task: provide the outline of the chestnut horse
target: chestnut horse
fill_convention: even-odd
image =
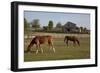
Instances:
[[[67,45],[68,47],[68,41],[72,41],[74,46],[76,43],[80,46],[80,43],[77,37],[75,36],[65,36],[64,41]]]
[[[36,46],[36,50],[37,48],[36,53],[37,55],[39,48],[43,54],[43,49],[41,48],[41,44],[43,44],[47,42],[49,46],[50,49],[54,49],[53,50],[55,53],[55,49],[53,45],[53,40],[52,36],[48,35],[46,36],[35,36],[30,43],[27,48],[27,51],[25,52],[29,52],[30,51],[32,46],[35,44]]]

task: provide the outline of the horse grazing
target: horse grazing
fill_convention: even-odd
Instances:
[[[80,43],[77,37],[75,36],[65,36],[64,41],[67,45],[68,47],[68,41],[72,41],[75,46],[76,42],[80,47]]]
[[[53,40],[52,36],[48,35],[46,36],[35,36],[30,43],[27,48],[27,51],[25,52],[29,52],[30,51],[32,46],[35,44],[36,46],[36,50],[37,48],[36,53],[37,54],[38,53],[38,49],[40,49],[43,54],[43,49],[41,48],[41,44],[43,44],[47,42],[49,46],[50,49],[54,49],[53,50],[55,53],[55,49],[53,45]]]

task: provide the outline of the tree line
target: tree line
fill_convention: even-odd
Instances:
[[[44,27],[39,26],[42,24],[39,22],[39,19],[35,19],[31,22],[29,23],[25,17],[24,20],[24,27],[25,31],[28,31],[29,29],[33,31],[41,31],[54,32],[64,32],[64,26],[60,23],[62,22],[58,22],[54,28],[54,24],[52,20],[49,20],[48,24],[46,25],[48,26],[42,26]],[[87,30],[90,31],[85,27],[77,27],[77,29],[83,33],[83,32],[87,32]]]

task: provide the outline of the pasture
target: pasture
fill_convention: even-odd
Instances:
[[[39,52],[38,54],[35,53],[36,49],[36,48],[35,44],[31,49],[32,52],[24,53],[24,60],[25,62],[34,61],[40,61],[55,60],[67,60],[71,59],[69,60],[76,59],[86,59],[90,58],[90,35],[88,34],[51,34],[49,32],[49,35],[52,35],[54,37],[54,41],[53,41],[56,52],[54,54],[53,50],[50,50],[48,44],[46,43],[42,45],[41,46],[44,51],[44,53]],[[77,45],[75,46],[74,47],[72,42],[69,42],[69,46],[67,46],[64,42],[64,36],[67,35],[74,35],[78,37],[80,42],[80,46]],[[31,43],[32,38],[24,38],[24,50],[26,50],[28,45],[29,45],[30,41]],[[47,35],[48,33],[47,34],[45,33],[37,33],[39,34],[34,33],[34,34],[31,35],[45,35],[43,34]]]

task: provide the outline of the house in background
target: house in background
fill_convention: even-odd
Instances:
[[[75,23],[69,22],[67,22],[63,27],[63,31],[66,33],[76,33],[80,32],[79,26],[78,28]]]

